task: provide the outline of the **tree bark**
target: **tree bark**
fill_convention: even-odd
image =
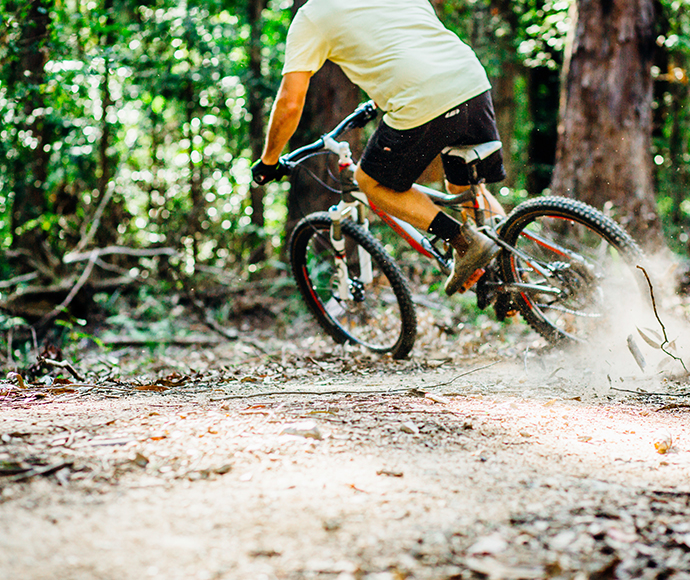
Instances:
[[[653,0],[576,0],[570,50],[567,54],[562,87],[559,133],[552,187],[554,193],[579,199],[598,207],[613,205],[614,215],[638,240],[658,245],[661,241],[659,220],[656,213],[653,186],[651,151],[652,117],[652,84],[651,68],[655,47]]]
[[[557,113],[553,104],[558,101],[559,87],[558,72],[545,67],[537,67],[529,69],[527,77],[527,91],[530,107],[530,115],[533,123],[533,127],[529,136],[526,184],[528,193],[540,194],[550,186],[554,169],[556,148],[558,140],[557,127]]]
[[[13,164],[14,199],[12,209],[12,248],[33,250],[35,256],[37,249],[41,248],[45,236],[39,227],[34,227],[17,235],[17,229],[47,211],[48,205],[47,195],[45,189],[48,171],[49,149],[52,139],[52,131],[45,114],[45,99],[42,89],[45,83],[45,73],[44,68],[48,53],[46,47],[48,40],[51,13],[53,0],[36,0],[28,7],[25,20],[22,24],[19,45],[20,52],[16,70],[10,82],[10,96],[15,90],[22,95],[21,85],[25,90],[23,97],[23,113],[26,120],[22,129],[35,140],[35,144],[28,150],[23,151]]]
[[[267,0],[253,0],[248,6],[248,18],[251,31],[249,49],[249,71],[251,88],[248,103],[248,109],[250,114],[249,129],[249,141],[253,160],[257,160],[261,157],[265,129],[264,112],[265,100],[264,91],[258,90],[258,86],[262,81],[262,74],[261,37],[263,30],[262,12],[267,7]],[[258,229],[263,228],[265,223],[264,208],[264,188],[251,185],[250,190],[251,208],[252,206],[251,223]],[[262,262],[266,256],[265,242],[259,237],[257,241],[257,248],[250,257],[250,263]]]

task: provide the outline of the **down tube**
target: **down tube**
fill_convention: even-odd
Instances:
[[[394,231],[409,243],[411,247],[424,256],[438,261],[438,257],[431,253],[431,251],[425,247],[425,241],[428,245],[428,241],[421,233],[408,223],[387,214],[370,202],[370,206],[373,212],[377,215]]]

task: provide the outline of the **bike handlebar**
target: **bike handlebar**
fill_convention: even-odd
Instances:
[[[359,105],[354,112],[341,121],[335,128],[321,137],[316,141],[308,145],[302,147],[280,158],[280,163],[291,169],[297,159],[308,153],[322,149],[327,139],[336,139],[347,130],[363,127],[377,116],[377,107],[373,101],[369,101]]]

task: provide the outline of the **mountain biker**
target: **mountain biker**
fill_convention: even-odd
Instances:
[[[254,182],[262,185],[285,174],[279,164],[280,155],[298,126],[311,76],[328,60],[340,66],[346,76],[368,94],[386,114],[370,139],[355,174],[358,185],[373,206],[447,241],[454,250],[454,268],[445,285],[446,294],[469,288],[498,251],[499,247],[468,220],[459,221],[445,213],[413,184],[435,157],[441,154],[448,192],[455,195],[468,189],[470,181],[465,161],[441,152],[448,146],[476,144],[499,139],[487,75],[473,51],[441,23],[428,0],[309,0],[297,11],[288,32],[282,81],[273,106],[262,156],[252,167]],[[500,150],[478,164],[479,177],[487,182],[499,181],[506,177]],[[504,215],[503,209],[482,184],[483,205],[494,213]]]

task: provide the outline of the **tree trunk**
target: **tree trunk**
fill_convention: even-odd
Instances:
[[[115,134],[108,114],[115,105],[110,88],[112,62],[109,56],[110,52],[117,44],[117,38],[112,28],[115,22],[113,0],[104,0],[103,9],[106,19],[106,31],[102,38],[104,62],[104,68],[100,91],[102,115],[101,122],[101,136],[98,146],[98,164],[97,183],[98,199],[99,203],[113,193],[108,191],[117,161],[116,156],[111,150]],[[111,198],[104,208],[104,217],[95,233],[96,247],[103,247],[116,243],[119,234],[117,228],[126,212],[122,202]]]
[[[265,98],[264,91],[256,90],[261,81],[262,75],[261,37],[263,32],[262,12],[267,7],[267,0],[255,0],[249,4],[248,17],[251,30],[249,52],[249,67],[250,83],[255,86],[250,91],[248,106],[251,119],[249,123],[249,141],[253,160],[259,159],[262,152],[265,128],[264,113]],[[252,206],[251,222],[258,230],[262,229],[265,223],[264,210],[264,188],[251,185],[250,190],[251,208]],[[258,235],[256,250],[251,254],[250,263],[257,263],[263,261],[266,256],[265,242],[262,237]]]
[[[600,208],[610,201],[615,209],[614,215],[638,240],[651,242],[657,246],[660,242],[660,225],[655,209],[651,154],[652,112],[652,87],[651,66],[655,48],[653,0],[577,0],[572,41],[565,66],[561,97],[561,118],[552,189],[556,194],[577,198]]]
[[[558,101],[559,85],[558,72],[545,67],[535,67],[528,70],[527,84],[530,111],[533,127],[529,135],[526,184],[528,193],[540,194],[550,185],[554,168],[556,147],[558,139],[557,130],[557,114],[553,103]]]
[[[327,62],[322,69],[312,77],[302,118],[300,125],[290,144],[293,149],[317,139],[321,135],[332,128],[347,115],[352,112],[362,100],[362,93],[334,63]],[[304,171],[298,171],[291,177],[291,185],[288,201],[288,216],[287,227],[288,235],[298,220],[305,215],[312,212],[326,209],[331,205],[339,201],[339,196],[329,192]],[[321,156],[308,166],[320,179],[328,181],[328,156]],[[351,144],[356,159],[361,152],[361,130],[354,130],[344,136]],[[297,0],[294,5],[295,12],[307,0]]]
[[[47,195],[45,190],[52,137],[52,131],[45,114],[45,100],[42,89],[45,83],[45,75],[44,68],[48,52],[44,47],[47,43],[50,15],[53,5],[52,0],[36,0],[30,4],[26,14],[26,19],[22,24],[22,30],[19,44],[20,52],[17,69],[10,83],[10,95],[15,92],[22,94],[24,119],[28,119],[21,128],[35,141],[30,150],[25,150],[21,156],[17,157],[13,168],[14,194],[12,213],[12,248],[30,250],[35,259],[45,237],[40,227],[36,226],[18,234],[17,229],[46,212],[48,207]]]

